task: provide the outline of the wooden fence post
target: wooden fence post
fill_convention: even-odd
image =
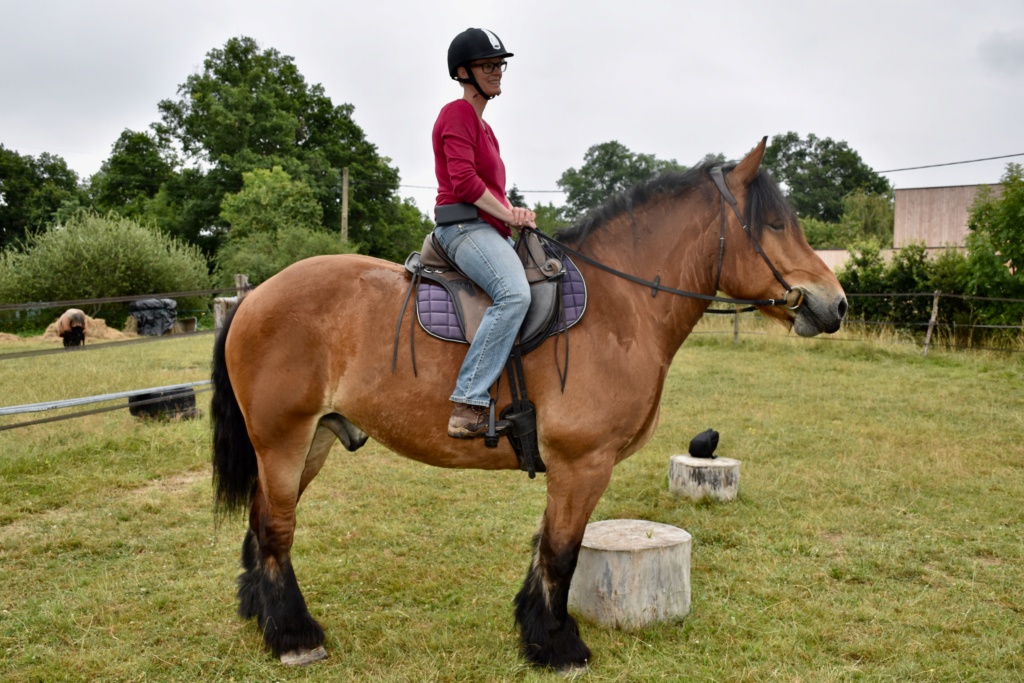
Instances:
[[[941,291],[934,291],[933,306],[922,353],[922,357],[926,356],[929,348],[935,325],[936,325]]]
[[[247,294],[250,288],[250,285],[247,274],[235,274],[234,277],[235,286],[237,290],[236,295],[239,301]]]
[[[230,309],[237,305],[250,290],[250,285],[247,274],[235,274],[234,278],[236,290],[236,296],[232,297],[218,297],[213,300],[214,328],[218,330],[222,328],[225,320]]]
[[[342,193],[341,200],[342,204],[341,211],[341,240],[344,245],[348,240],[348,223],[349,203],[348,199],[349,189],[349,167],[342,167]]]

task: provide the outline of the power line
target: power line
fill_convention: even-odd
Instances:
[[[1024,153],[1018,153],[1005,155],[959,161],[892,169],[876,171],[879,174],[892,173],[906,171],[952,166],[1018,157],[1024,156]],[[550,193],[565,194],[565,190],[526,190],[517,188],[520,193],[527,194]],[[399,187],[415,189],[437,189],[433,186],[411,185],[399,184]]]
[[[966,164],[1024,156],[1024,153],[1013,154],[984,158],[969,160],[943,163],[919,166],[876,171],[880,174],[885,173],[891,173],[903,171],[924,169],[948,166]]]

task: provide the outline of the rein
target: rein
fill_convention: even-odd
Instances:
[[[718,274],[716,280],[716,292],[720,281],[725,245],[725,203],[730,205],[757,252],[766,263],[777,280],[786,289],[783,298],[762,299],[758,300],[730,298],[688,291],[665,286],[660,283],[660,276],[656,276],[653,281],[641,278],[610,267],[555,239],[536,230],[539,237],[587,263],[599,269],[621,278],[649,288],[653,298],[660,292],[712,302],[753,306],[785,306],[794,311],[802,305],[804,297],[802,290],[792,288],[777,270],[763,250],[739,212],[736,201],[724,181],[721,165],[711,168],[709,173],[719,191],[722,203]],[[790,294],[797,294],[796,304],[789,304]],[[535,230],[531,228],[522,229]]]

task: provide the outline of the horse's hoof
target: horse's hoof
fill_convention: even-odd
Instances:
[[[322,645],[312,650],[303,648],[282,654],[280,660],[282,664],[290,666],[305,666],[327,658],[327,653]]]
[[[562,675],[562,677],[570,681],[574,681],[579,680],[586,676],[590,671],[588,665],[585,663],[581,665],[569,665],[558,669],[558,673]]]

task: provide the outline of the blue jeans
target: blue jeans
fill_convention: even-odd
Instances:
[[[477,406],[488,406],[490,399],[490,389],[502,372],[529,307],[531,295],[521,260],[515,252],[510,240],[500,235],[492,226],[481,220],[436,227],[434,233],[451,260],[490,296],[493,303],[486,311],[461,367],[451,401]]]

